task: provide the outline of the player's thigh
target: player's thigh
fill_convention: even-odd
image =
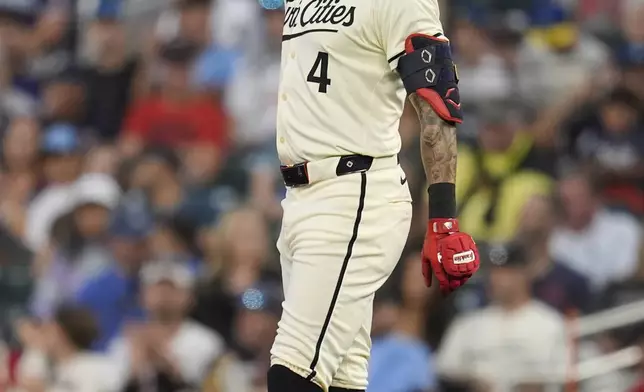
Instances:
[[[328,386],[363,325],[364,320],[372,311],[373,295],[391,273],[400,256],[407,237],[411,219],[411,206],[404,196],[400,199],[383,199],[382,195],[390,191],[382,186],[400,186],[400,179],[396,176],[395,181],[383,182],[375,178],[370,187],[367,175],[355,175],[352,180],[335,184],[338,189],[318,187],[318,192],[309,195],[300,193],[293,201],[290,217],[285,217],[289,226],[289,234],[284,242],[290,253],[292,262],[282,317],[272,352],[274,363],[286,364],[306,377],[310,377],[323,386]]]
[[[373,312],[373,298],[368,312],[365,316],[363,322],[351,346],[342,361],[332,381],[331,386],[352,390],[366,390],[368,382],[368,366],[370,357],[371,345],[371,332]]]

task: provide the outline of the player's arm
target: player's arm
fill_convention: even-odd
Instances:
[[[423,249],[423,272],[427,286],[431,285],[433,277],[437,278],[442,293],[446,295],[466,282],[479,267],[479,255],[471,236],[459,231],[456,215],[456,199],[455,184],[457,149],[455,125],[463,121],[456,66],[453,61],[449,42],[442,34],[437,0],[398,0],[381,3],[386,9],[380,13],[385,45],[390,64],[397,72],[418,114],[421,128],[421,153],[429,188],[429,217],[427,233]]]
[[[410,102],[412,103],[418,115],[420,125],[421,151],[421,157],[427,180],[428,185],[444,183],[455,184],[456,176],[457,150],[456,129],[455,125],[443,120],[434,110],[430,104],[413,92],[409,97]]]
[[[397,69],[411,101],[417,112],[420,125],[421,156],[427,179],[429,196],[429,219],[426,237],[423,248],[423,272],[427,285],[431,285],[434,275],[438,281],[441,293],[447,295],[465,283],[479,267],[478,251],[470,235],[459,232],[458,222],[456,218],[456,196],[455,187],[457,160],[456,124],[463,121],[456,67],[453,62],[448,41],[440,37],[422,34],[412,34],[406,39],[405,53],[399,60]]]

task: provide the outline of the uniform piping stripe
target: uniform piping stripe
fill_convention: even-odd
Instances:
[[[311,33],[338,33],[338,30],[334,29],[312,29],[308,30],[293,34],[287,34],[282,36],[282,42],[297,38],[304,35]]]
[[[405,53],[405,51],[403,50],[389,59],[388,58],[388,63],[390,63],[398,59],[404,55]]]
[[[340,272],[332,299],[323,325],[318,340],[316,344],[314,356],[310,365],[311,372],[307,378],[309,382],[317,375],[315,368],[319,359],[321,347],[333,313],[341,288],[348,265],[348,263],[352,255],[354,245],[357,239],[359,226],[360,224],[365,203],[366,189],[367,181],[366,172],[361,172],[361,188],[359,201],[351,239],[350,239]]]

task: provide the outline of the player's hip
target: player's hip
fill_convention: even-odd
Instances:
[[[312,240],[323,240],[330,243],[335,241],[346,242],[345,232],[355,226],[358,219],[360,223],[360,239],[366,240],[382,238],[391,229],[406,225],[411,218],[412,209],[411,198],[404,171],[399,165],[375,170],[360,171],[316,182],[306,186],[289,188],[282,204],[284,212],[282,223],[283,229],[302,240],[310,236]]]

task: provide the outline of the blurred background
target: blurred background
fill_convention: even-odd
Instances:
[[[253,0],[0,0],[0,391],[156,391],[264,392],[269,351],[281,310],[279,259],[274,244],[279,230],[283,192],[274,140],[283,11],[265,11]],[[444,23],[456,57],[467,121],[459,130],[458,200],[461,226],[480,243],[483,262],[479,275],[449,299],[431,304],[421,278],[419,253],[427,219],[426,185],[419,155],[417,118],[412,107],[405,110],[400,130],[405,143],[401,156],[415,199],[415,223],[400,264],[376,299],[369,392],[644,391],[644,229],[644,0],[451,0],[442,5]]]

